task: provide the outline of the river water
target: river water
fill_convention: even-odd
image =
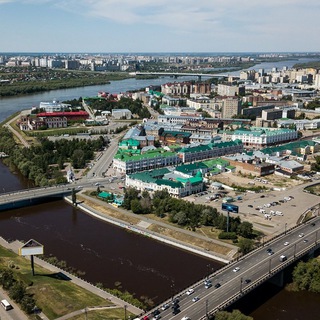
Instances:
[[[0,216],[0,235],[7,239],[14,239],[27,240],[33,238],[43,244],[45,252],[66,261],[68,265],[85,272],[84,278],[93,283],[99,282],[107,287],[127,290],[142,300],[146,297],[158,303],[184,288],[191,283],[204,277],[210,268],[214,270],[220,267],[220,263],[188,253],[126,231],[95,219],[67,204],[63,200],[45,204],[3,212]],[[262,286],[257,293],[236,306],[254,318],[260,320],[279,319],[283,320],[300,319],[319,320],[320,308],[320,296],[307,293],[289,293],[284,290],[279,290],[269,285]],[[128,79],[103,85],[52,91],[21,97],[0,98],[0,121],[4,120],[13,113],[37,105],[42,101],[51,101],[56,99],[62,101],[88,96],[95,96],[100,91],[116,93],[143,88],[149,85],[157,85],[173,80],[169,77],[150,80],[142,80]],[[0,161],[0,193],[30,187],[30,183],[18,174],[12,173]],[[291,66],[298,61],[289,61],[281,65]],[[254,67],[255,69],[262,68],[268,69],[268,65]],[[269,64],[271,69],[275,64]]]

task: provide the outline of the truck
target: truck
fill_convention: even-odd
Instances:
[[[287,257],[285,255],[281,255],[279,259],[281,263],[282,262],[283,262],[287,260]]]

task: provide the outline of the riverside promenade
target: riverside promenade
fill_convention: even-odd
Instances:
[[[122,308],[126,308],[126,310],[136,315],[142,314],[145,311],[131,305],[127,302],[120,299],[86,281],[75,276],[71,274],[36,257],[34,257],[34,263],[54,273],[60,272],[64,274],[69,278],[71,282],[91,292],[96,295],[108,300],[113,303],[115,307]],[[23,247],[23,243],[17,240],[10,243],[1,237],[0,238],[0,245],[5,248],[9,249],[18,254],[19,248]],[[92,307],[77,311],[76,313],[79,314],[83,313],[84,314],[91,310],[95,310],[99,308]],[[64,320],[69,318],[75,315],[73,312],[72,314],[61,317],[55,320]],[[40,317],[45,320],[50,320],[42,313]]]
[[[147,218],[142,216],[138,216],[126,210],[119,208],[114,208],[109,204],[99,199],[88,196],[82,192],[78,195],[80,199],[84,199],[96,204],[100,207],[112,208],[112,209],[117,211],[128,217],[128,221],[111,216],[84,203],[79,201],[77,205],[77,208],[97,218],[125,229],[129,231],[137,233],[150,238],[182,249],[226,264],[233,260],[239,249],[234,245],[222,242],[214,239],[210,239],[206,236],[187,230],[176,227],[163,222]],[[175,238],[171,237],[147,229],[152,225],[156,225],[162,228],[168,228],[176,234],[179,233],[207,243],[207,246],[212,245],[221,246],[225,247],[228,253],[223,255],[213,251],[208,248],[204,248],[188,243],[179,240]],[[128,222],[130,218],[138,219],[137,223]],[[72,205],[71,197],[65,197],[64,199]]]

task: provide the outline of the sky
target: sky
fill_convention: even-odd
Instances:
[[[64,52],[69,53],[102,52],[125,52],[129,53],[148,52],[315,52],[320,52],[319,31],[320,0],[314,0],[209,0],[0,0],[0,52]]]

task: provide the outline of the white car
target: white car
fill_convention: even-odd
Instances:
[[[300,233],[299,236],[300,238],[304,237],[304,233]]]
[[[186,316],[185,316],[180,320],[190,320],[190,318]]]
[[[284,245],[284,246],[288,246],[289,244],[289,242],[285,242]]]
[[[191,288],[187,290],[189,291],[186,292],[187,295],[190,295],[194,293],[194,289]]]
[[[235,267],[233,270],[233,272],[238,272],[240,269],[240,267]]]

